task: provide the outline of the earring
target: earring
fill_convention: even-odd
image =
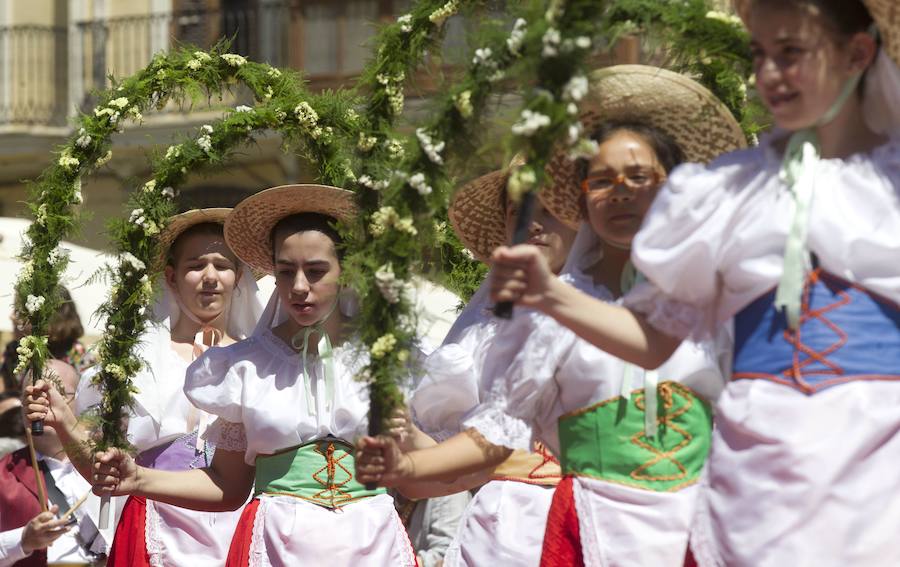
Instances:
[[[338,304],[341,314],[347,318],[354,318],[359,312],[359,299],[357,293],[351,288],[343,288],[339,294]]]

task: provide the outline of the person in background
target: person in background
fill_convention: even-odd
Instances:
[[[97,565],[107,552],[112,536],[112,528],[102,532],[98,529],[99,499],[90,493],[91,486],[77,471],[69,459],[57,433],[51,425],[45,425],[44,434],[33,438],[50,512],[42,512],[37,496],[36,476],[26,447],[9,454],[0,461],[0,566],[43,566],[49,563],[73,565]],[[70,407],[73,403],[80,375],[73,367],[58,360],[50,360],[46,368],[57,376],[60,393]],[[57,517],[76,505],[84,496],[88,499],[69,518],[61,519]]]
[[[4,391],[0,393],[0,457],[19,449],[24,446],[25,433],[22,418],[22,405],[19,392],[11,391]]]

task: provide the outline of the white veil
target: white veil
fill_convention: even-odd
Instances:
[[[887,53],[884,49],[881,49],[874,64],[869,69],[866,76],[863,106],[863,115],[868,126],[874,131],[882,134],[891,135],[900,133],[900,68]]]

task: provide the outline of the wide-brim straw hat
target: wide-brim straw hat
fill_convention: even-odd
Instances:
[[[227,244],[238,257],[255,270],[270,274],[274,272],[272,230],[280,220],[295,214],[306,213],[317,213],[347,223],[359,214],[354,199],[354,194],[350,191],[330,186],[314,184],[297,184],[280,186],[264,190],[241,201],[233,210],[225,223],[225,236]]]
[[[180,235],[193,226],[209,223],[224,225],[226,219],[231,212],[232,208],[206,208],[190,210],[170,217],[165,229],[160,232],[159,239],[160,260],[161,265],[165,265],[171,247]]]
[[[896,64],[900,66],[900,3],[896,0],[862,0],[875,22],[882,39],[883,48]],[[752,0],[733,0],[733,4],[737,13],[748,27]]]
[[[486,263],[495,249],[507,243],[506,221],[505,190],[510,174],[513,169],[522,165],[525,161],[519,156],[515,156],[507,168],[491,172],[475,179],[457,191],[448,211],[448,216],[454,230],[462,243],[478,260]]]
[[[619,65],[594,71],[589,77],[591,88],[580,116],[585,135],[589,135],[607,121],[640,123],[657,128],[672,137],[684,154],[687,162],[708,163],[722,154],[746,147],[746,137],[739,124],[727,107],[707,89],[695,81],[683,75],[656,67],[640,65]],[[577,227],[582,219],[580,204],[581,190],[574,161],[570,159],[565,151],[560,150],[554,154],[547,166],[548,185],[538,193],[542,203],[557,218],[572,227]]]

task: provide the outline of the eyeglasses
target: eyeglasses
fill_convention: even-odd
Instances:
[[[590,176],[583,180],[581,184],[582,189],[585,194],[596,195],[604,195],[612,192],[618,186],[622,185],[633,191],[641,190],[650,188],[661,182],[663,177],[660,173],[654,170],[637,170],[626,173],[620,173],[616,175],[604,174],[600,175]]]

